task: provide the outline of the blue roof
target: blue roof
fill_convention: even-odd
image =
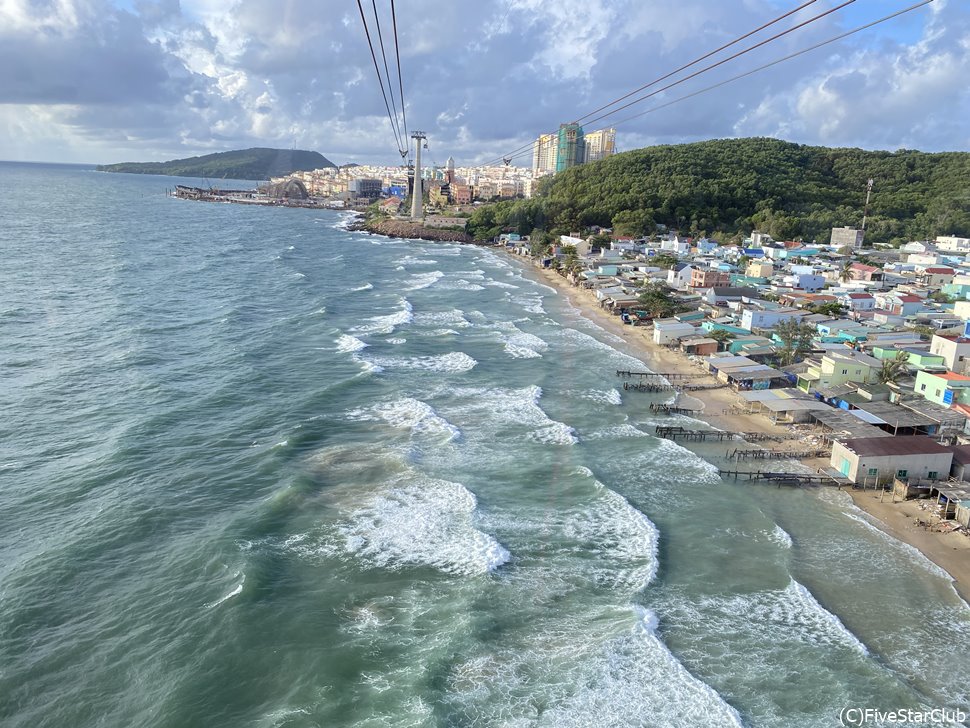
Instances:
[[[742,251],[745,256],[752,257],[764,257],[765,254],[762,248],[746,248],[742,250]]]

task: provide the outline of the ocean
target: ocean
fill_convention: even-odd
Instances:
[[[832,489],[785,489],[719,479],[725,444],[687,448],[652,436],[654,424],[691,421],[653,416],[648,405],[666,397],[618,390],[615,370],[643,368],[620,339],[590,322],[519,262],[484,248],[384,238],[347,230],[347,213],[182,201],[165,196],[177,178],[99,173],[84,167],[0,163],[0,594],[0,724],[7,728],[67,727],[552,726],[835,726],[843,708],[970,709],[970,611],[940,568],[880,531],[844,494]]]

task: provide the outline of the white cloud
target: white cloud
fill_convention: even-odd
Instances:
[[[339,0],[267,2],[263,0],[134,0],[134,10],[121,9],[104,0],[0,0],[0,132],[0,158],[61,159],[79,161],[170,158],[206,150],[280,144],[316,149],[339,161],[398,161],[358,14]],[[725,3],[720,0],[577,0],[447,4],[411,0],[398,20],[409,125],[428,131],[433,148],[464,162],[494,158],[667,72],[782,12],[774,0]],[[619,148],[719,136],[768,134],[806,143],[849,144],[872,147],[970,148],[970,99],[964,79],[970,76],[970,7],[941,0],[888,32],[889,25],[617,128]],[[836,33],[849,22],[835,15],[757,53],[619,114],[625,117]],[[382,29],[392,74],[395,67],[390,23],[385,0]],[[871,9],[871,18],[893,9],[888,2]]]

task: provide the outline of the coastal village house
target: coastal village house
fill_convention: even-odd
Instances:
[[[915,392],[930,401],[947,407],[957,404],[970,404],[970,376],[952,372],[936,373],[925,371],[919,371],[916,377]]]
[[[878,437],[838,440],[834,442],[829,464],[854,483],[875,484],[891,483],[895,479],[912,481],[921,480],[935,481],[949,477],[953,454],[951,449],[940,444],[931,438],[923,436],[906,436],[902,437]]]
[[[946,366],[951,371],[961,374],[966,374],[970,365],[970,338],[959,336],[949,337],[934,335],[931,341],[930,352],[942,356]]]
[[[832,352],[823,355],[820,360],[810,360],[807,371],[798,375],[797,387],[805,392],[842,385],[850,382],[861,383],[871,382],[877,377],[881,364],[878,359],[856,351],[846,350],[846,353]]]

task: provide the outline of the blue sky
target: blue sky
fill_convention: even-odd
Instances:
[[[355,2],[338,0],[0,0],[0,159],[87,162],[166,159],[251,146],[295,147],[318,150],[336,162],[397,163],[398,159]],[[470,164],[496,158],[801,4],[798,0],[500,0],[453,3],[396,0],[409,126],[427,131],[433,159]],[[754,76],[617,126],[619,148],[737,136],[773,136],[801,143],[888,149],[970,150],[970,4],[962,0],[936,0],[930,6]],[[762,49],[618,115],[616,120],[694,91],[904,7],[914,0],[857,0],[851,5]],[[840,4],[837,0],[817,0],[796,16],[800,21]],[[390,0],[377,2],[387,31]]]

